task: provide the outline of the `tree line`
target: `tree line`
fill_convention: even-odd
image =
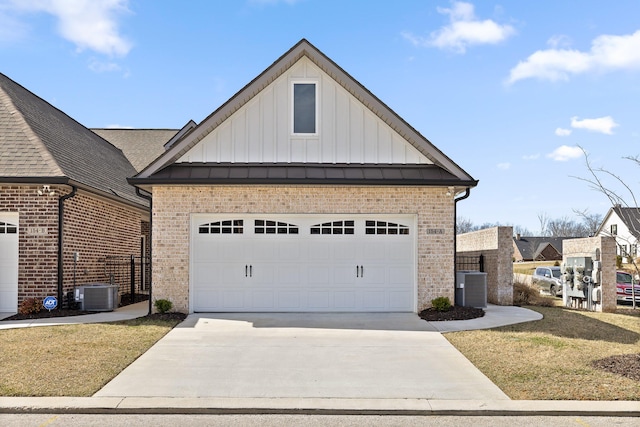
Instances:
[[[462,234],[474,231],[500,226],[512,226],[514,235],[518,234],[522,236],[553,237],[589,237],[594,235],[603,219],[603,215],[596,213],[589,213],[588,210],[581,210],[573,209],[575,218],[564,216],[560,218],[551,218],[544,212],[538,214],[539,229],[533,232],[527,228],[516,224],[492,223],[474,224],[470,219],[463,217],[456,218],[456,229],[458,234]]]

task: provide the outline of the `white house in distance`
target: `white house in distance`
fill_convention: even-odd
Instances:
[[[640,208],[636,207],[623,207],[620,205],[616,205],[609,210],[602,222],[596,233],[597,236],[610,236],[615,238],[617,245],[617,254],[623,257],[638,257],[638,241],[640,238]]]
[[[166,145],[166,151],[128,182],[153,194],[152,239],[154,299],[168,298],[180,312],[235,311],[321,312],[386,311],[416,312],[429,306],[432,298],[446,296],[454,300],[454,233],[457,196],[465,197],[478,182],[318,49],[303,39],[198,125],[185,127],[181,135]]]

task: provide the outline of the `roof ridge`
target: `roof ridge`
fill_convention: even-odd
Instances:
[[[65,176],[65,174],[60,166],[39,136],[35,133],[13,101],[12,97],[8,94],[2,85],[0,85],[0,100],[7,110],[12,119],[17,122],[18,128],[23,132],[27,139],[29,141],[36,146],[36,150],[45,164],[51,169],[50,176]],[[4,74],[0,73],[5,78],[19,85]]]

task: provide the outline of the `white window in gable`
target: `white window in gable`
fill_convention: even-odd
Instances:
[[[293,117],[293,134],[317,134],[317,84],[312,82],[301,82],[299,83],[293,83],[293,109],[292,113]]]
[[[223,220],[225,221],[220,221],[203,224],[199,225],[199,234],[243,234],[243,220]]]

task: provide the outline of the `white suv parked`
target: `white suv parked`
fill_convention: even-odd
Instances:
[[[539,289],[549,293],[551,296],[562,296],[562,286],[561,271],[560,267],[553,266],[551,267],[537,267],[534,273],[532,281],[534,285],[538,286]]]

